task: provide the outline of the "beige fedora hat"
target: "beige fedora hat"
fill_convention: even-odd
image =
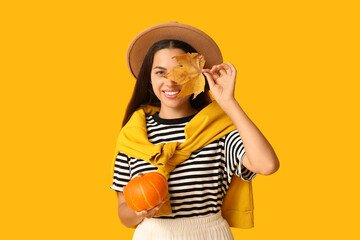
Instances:
[[[156,42],[167,39],[173,39],[185,42],[193,47],[198,52],[203,55],[206,61],[205,68],[209,68],[214,65],[222,63],[222,55],[220,49],[212,38],[202,31],[192,26],[175,22],[170,22],[151,26],[140,33],[133,39],[128,48],[127,55],[127,64],[130,71],[136,79],[137,77],[146,54],[151,46]]]

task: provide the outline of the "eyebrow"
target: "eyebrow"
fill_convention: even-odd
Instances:
[[[168,70],[166,68],[159,66],[157,66],[152,69],[156,69],[159,68],[157,69]]]

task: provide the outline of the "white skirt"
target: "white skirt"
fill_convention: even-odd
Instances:
[[[226,220],[222,217],[221,212],[204,216],[187,218],[173,219],[166,219],[150,218],[152,219],[145,218],[137,227],[133,236],[133,240],[170,240],[200,240],[204,239],[219,240],[231,240],[233,237],[229,225]]]

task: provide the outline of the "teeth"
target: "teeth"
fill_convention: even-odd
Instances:
[[[168,92],[164,91],[165,94],[170,95],[175,95],[179,93],[179,91],[175,92]]]

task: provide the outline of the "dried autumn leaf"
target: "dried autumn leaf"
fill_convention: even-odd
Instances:
[[[203,55],[196,53],[188,53],[174,57],[180,65],[172,69],[165,77],[172,80],[176,82],[180,85],[184,84],[180,92],[177,97],[180,97],[190,95],[194,93],[193,99],[199,94],[204,91],[205,83],[205,79],[202,73],[202,70],[205,64],[205,60]]]

